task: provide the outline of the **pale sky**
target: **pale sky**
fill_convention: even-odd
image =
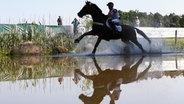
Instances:
[[[84,5],[86,0],[0,0],[0,24],[7,23],[21,23],[26,21],[30,23],[34,21],[37,23],[40,21],[43,25],[43,23],[52,25],[56,25],[57,24],[56,20],[60,15],[63,19],[63,24],[66,25],[71,24],[71,22],[75,17],[80,18],[76,15]],[[150,12],[155,13],[157,12],[163,15],[174,13],[178,15],[180,15],[184,14],[184,0],[89,0],[92,2],[96,4],[102,9],[103,13],[107,14],[108,10],[106,4],[110,1],[114,2],[115,8],[119,10],[128,12],[130,10],[137,10],[141,12],[146,12],[149,14]]]

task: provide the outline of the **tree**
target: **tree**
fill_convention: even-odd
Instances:
[[[157,13],[155,13],[154,16],[154,26],[159,27],[161,26],[162,16],[161,14]]]
[[[181,27],[184,27],[184,15],[182,15],[180,21],[179,22]]]
[[[180,26],[179,22],[180,18],[177,14],[176,16],[175,13],[171,13],[169,16],[170,22],[170,27],[180,27]]]
[[[120,10],[118,11],[120,15],[121,16],[120,23],[126,24],[132,26],[134,26],[135,17],[138,16],[140,21],[140,26],[151,27],[159,26],[170,27],[184,27],[184,15],[180,16],[175,14],[176,13],[172,13],[168,15],[163,16],[159,13],[158,12],[156,13],[151,13],[147,14],[146,12],[141,12],[137,10],[130,10],[129,12],[125,12]],[[83,19],[85,23],[84,27],[86,28],[86,30],[92,29],[91,28],[92,24],[92,20],[91,17],[87,16],[83,18]]]
[[[163,26],[166,27],[170,27],[170,20],[168,15],[165,15],[163,18]]]

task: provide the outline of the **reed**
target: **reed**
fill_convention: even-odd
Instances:
[[[66,71],[72,72],[70,71],[73,70],[76,65],[77,67],[77,60],[73,58],[60,58],[56,59],[52,58],[47,58],[31,56],[10,57],[5,56],[4,56],[0,58],[0,65],[1,63],[0,70],[0,81],[14,81],[19,80],[34,79],[36,80],[42,78],[54,77],[58,77],[63,76]]]
[[[28,41],[33,41],[41,46],[43,50],[43,54],[51,54],[53,50],[53,48],[57,46],[61,46],[65,47],[70,50],[72,50],[74,47],[74,43],[73,45],[74,38],[73,36],[69,34],[59,33],[55,34],[44,31],[40,31],[36,25],[35,25],[33,30],[18,32],[13,27],[9,33],[0,33],[0,53],[2,54],[6,54],[10,53],[10,51],[16,48],[20,43]]]

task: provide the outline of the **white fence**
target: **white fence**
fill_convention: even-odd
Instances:
[[[144,32],[148,37],[153,38],[159,38],[157,37],[161,38],[159,37],[163,38],[174,37],[172,38],[176,37],[177,34],[177,37],[184,37],[184,28],[167,28],[161,27],[157,28],[151,27],[137,27]],[[69,33],[71,34],[75,34],[73,32],[73,25],[64,25],[65,30]],[[85,32],[85,30],[80,30],[81,27],[79,27],[79,32],[83,32],[81,33]],[[83,29],[85,27],[81,28]],[[140,36],[138,35],[137,35],[138,37]]]
[[[161,37],[165,38],[169,37],[173,37],[173,38],[177,36],[178,37],[184,37],[184,28],[166,28],[158,27],[160,28],[148,27],[137,27],[144,32],[148,37],[153,38]]]

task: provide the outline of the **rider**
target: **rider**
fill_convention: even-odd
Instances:
[[[119,25],[120,18],[119,11],[118,13],[117,9],[113,8],[114,6],[113,2],[109,2],[107,5],[109,9],[108,15],[109,21],[110,24],[113,30],[116,30],[116,27],[114,26]]]

